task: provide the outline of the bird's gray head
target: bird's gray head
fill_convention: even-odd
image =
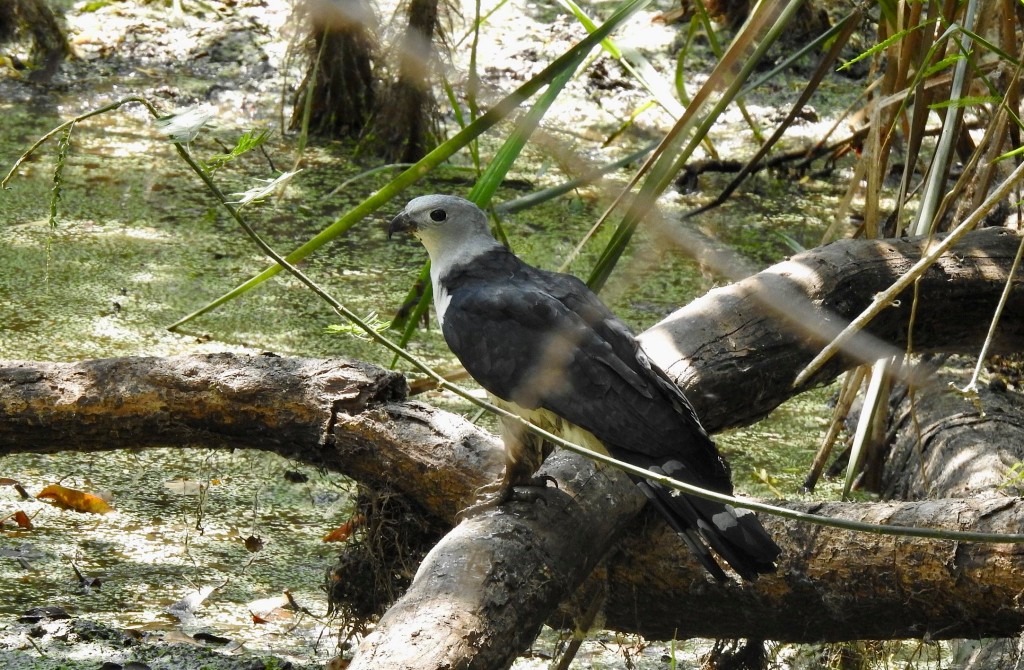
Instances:
[[[500,245],[491,235],[485,213],[473,203],[460,197],[445,195],[428,195],[415,198],[408,203],[404,210],[393,219],[388,228],[389,238],[397,232],[409,232],[418,238],[426,248],[434,264],[444,260],[459,258],[468,259],[480,252]]]

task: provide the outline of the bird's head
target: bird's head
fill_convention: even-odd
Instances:
[[[396,233],[410,233],[421,241],[435,262],[441,254],[473,250],[498,244],[490,232],[486,215],[481,209],[471,202],[460,197],[445,195],[428,195],[415,198],[391,221],[388,230],[389,239]]]

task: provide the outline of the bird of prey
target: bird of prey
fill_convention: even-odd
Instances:
[[[572,275],[542,270],[526,264],[493,237],[485,213],[466,199],[445,195],[429,195],[413,199],[391,222],[388,233],[409,232],[420,240],[428,252],[436,316],[447,344],[471,376],[507,409],[558,436],[639,467],[701,487],[728,494],[732,492],[730,470],[699,421],[689,401],[664,372],[647,358],[633,334],[582,281]],[[727,578],[708,548],[709,544],[742,578],[750,580],[773,569],[780,550],[752,512],[673,491],[647,479],[631,477],[713,577]],[[502,490],[531,483],[544,457],[544,442],[513,422],[501,422],[506,458]]]

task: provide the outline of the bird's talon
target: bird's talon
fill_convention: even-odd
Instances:
[[[457,523],[502,504],[512,497],[512,489],[500,480],[480,487],[474,492],[477,501],[458,512],[455,518]]]
[[[555,488],[561,490],[557,479],[549,475],[538,475],[532,479],[533,485],[540,486],[546,488],[548,484],[552,484]]]
[[[508,483],[502,479],[480,487],[475,492],[477,501],[457,513],[455,518],[457,523],[483,512],[511,501],[520,502],[533,502],[540,501],[546,503],[544,496],[544,490],[552,483],[556,489],[560,487],[556,479],[548,475],[539,475],[517,483]]]
[[[532,484],[526,486],[516,487],[510,492],[509,500],[517,502],[533,503],[538,501],[543,502],[546,506],[547,502],[544,496],[544,489],[547,489],[546,485],[538,486]]]

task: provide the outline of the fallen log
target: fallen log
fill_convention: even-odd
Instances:
[[[439,518],[451,520],[479,484],[495,476],[499,453],[489,436],[450,415],[402,400],[404,381],[353,362],[225,356],[176,359],[119,359],[68,364],[0,363],[0,452],[121,448],[174,443],[263,448],[372,482],[385,478]],[[452,667],[469,667],[475,658],[485,659],[481,642],[511,660],[560,599],[573,592],[605,550],[628,529],[630,536],[616,546],[637,549],[636,556],[620,551],[621,571],[609,563],[607,576],[648,576],[646,591],[630,580],[622,593],[608,592],[603,622],[656,637],[711,626],[716,618],[700,607],[697,624],[671,627],[665,613],[688,609],[680,605],[720,588],[731,610],[748,601],[771,603],[763,589],[796,592],[803,581],[845,590],[847,574],[819,583],[795,560],[808,545],[806,538],[789,545],[790,524],[767,519],[787,554],[780,574],[749,586],[707,582],[677,542],[658,525],[632,522],[642,505],[634,487],[615,472],[585,475],[594,465],[570,454],[559,454],[546,465],[562,487],[545,492],[550,504],[510,505],[464,523],[432,553],[411,590],[393,612],[418,612],[426,602],[439,618],[416,618],[418,649],[450,649]],[[645,343],[665,365],[673,355],[684,363],[673,368],[703,411],[709,430],[752,420],[797,392],[788,386],[800,364],[814,355],[816,336],[789,333],[784,321],[751,297],[759,287],[807,273],[768,270],[782,279],[754,278],[733,291],[714,292],[690,307],[698,328],[682,330],[670,347],[652,347],[669,341],[661,334]],[[955,251],[958,280],[950,283],[948,268],[922,280],[922,287],[943,288],[940,304],[924,299],[916,315],[945,325],[915,335],[915,348],[960,350],[976,345],[987,326],[979,319],[941,320],[996,301],[1020,237],[1003,231],[983,231],[969,236]],[[788,262],[815,268],[813,281],[789,282],[788,292],[806,291],[804,299],[850,315],[869,300],[878,282],[840,280],[813,258],[819,249]],[[815,621],[838,623],[819,609],[833,601],[832,594],[815,591],[815,599],[785,601],[793,635],[826,636]],[[408,644],[411,628],[393,625],[403,616],[388,614],[364,645],[354,667]],[[468,566],[478,571],[460,576],[459,598],[446,609],[431,597],[431,584],[459,562],[457,556],[481,557]],[[808,555],[807,561],[828,570],[865,540],[844,534],[846,543],[813,543],[829,553]],[[900,255],[874,266],[878,271],[912,262],[920,242],[890,242],[867,257]],[[1020,346],[1024,311],[1014,302],[1007,311],[999,346]],[[899,343],[907,309],[892,309],[875,333]],[[507,534],[530,545],[490,559],[486,552],[505,550],[494,540]],[[889,635],[932,630],[931,619],[916,621],[908,615],[903,628],[890,627]],[[659,593],[669,599],[654,623],[639,616]],[[819,384],[856,359],[849,357],[835,361],[814,379]],[[1019,571],[1013,551],[988,555],[979,562],[1007,559],[1011,578]],[[671,591],[663,587],[676,572],[691,591]],[[993,591],[986,603],[1016,612],[1012,601],[998,601]],[[638,570],[637,556],[667,557]],[[842,634],[854,639],[873,636],[850,626]],[[991,519],[1013,518],[978,512],[979,529]],[[873,555],[891,566],[890,552],[876,547]],[[954,289],[961,282],[971,283],[971,295]],[[717,367],[715,350],[732,362]],[[752,402],[748,376],[759,382]],[[512,594],[530,598],[519,609]],[[883,569],[865,563],[868,577]],[[852,303],[853,283],[864,292]],[[1000,619],[1019,627],[1014,615]],[[563,528],[579,531],[565,538]],[[848,300],[835,302],[837,291]],[[741,634],[758,636],[757,628]]]
[[[976,353],[986,334],[1021,239],[1020,232],[995,227],[970,233],[919,278],[916,302],[911,288],[868,325],[867,334],[853,340],[845,355],[833,358],[801,388],[793,388],[793,380],[821,347],[917,261],[930,242],[925,238],[893,240],[843,240],[799,254],[741,281],[710,291],[640,335],[645,351],[685,389],[703,423],[719,429],[752,424],[769,413],[784,399],[829,381],[857,362],[869,362],[906,350],[912,309],[917,308],[912,330],[914,352]],[[990,353],[1024,350],[1024,277],[1018,272]]]
[[[1009,477],[1013,473],[1019,473],[1024,457],[1024,397],[998,384],[977,388],[977,398],[968,403],[958,389],[967,385],[971,371],[947,367],[938,371],[933,390],[926,394],[900,394],[891,402],[889,435],[892,443],[879,446],[886,451],[881,479],[883,496],[890,499],[915,500],[938,498],[1021,495],[1020,477]]]
[[[544,502],[516,502],[461,523],[430,555],[420,570],[416,599],[406,598],[377,628],[384,633],[392,620],[408,633],[409,626],[429,628],[471,646],[483,661],[486,647],[508,650],[510,630],[523,645],[564,597],[568,583],[581,582],[613,544],[619,548],[602,570],[604,626],[651,636],[749,635],[796,640],[844,639],[899,636],[929,630],[937,637],[973,633],[998,634],[1020,624],[1005,594],[1024,588],[1020,553],[1014,548],[863,536],[766,517],[764,521],[785,550],[779,573],[749,585],[712,583],[672,534],[653,518],[633,523],[645,503],[634,486],[615,471],[560,451],[544,467],[560,484],[545,491]],[[113,359],[75,363],[0,364],[0,446],[6,454],[19,450],[54,451],[68,445],[103,449],[168,445],[262,447],[353,475],[361,480],[396,485],[428,512],[451,523],[457,510],[500,469],[500,447],[487,433],[453,415],[413,401],[395,400],[405,387],[393,373],[358,363],[225,354],[164,359]],[[1008,532],[1019,528],[1024,508],[1016,498],[991,502],[948,500],[923,504],[789,504],[794,508],[830,515],[902,524]],[[943,596],[916,600],[905,597],[911,584]],[[432,648],[437,640],[421,631],[415,638]],[[470,653],[449,641],[436,647]],[[468,606],[483,593],[487,608]],[[290,439],[267,438],[275,430]],[[679,605],[700,600],[700,608]],[[380,651],[368,657],[384,663]]]
[[[1014,634],[1024,628],[1024,610],[1015,603],[1024,581],[1024,551],[1018,546],[969,544],[864,535],[765,518],[765,524],[784,549],[779,571],[752,584],[712,582],[661,523],[649,523],[645,532],[632,527],[601,571],[599,582],[603,600],[597,619],[600,627],[641,633],[648,638],[745,637],[801,642],[927,637],[938,639]],[[580,508],[595,497],[573,486],[547,498],[547,505],[479,517],[462,523],[426,557],[410,590],[383,618],[363,643],[351,668],[507,667],[517,655],[513,645],[528,645],[557,602],[564,583],[595,565],[595,553],[603,546],[596,534],[609,528],[608,515]],[[1018,498],[981,501],[947,500],[924,503],[790,504],[786,506],[828,515],[880,523],[1016,532],[1024,520],[1024,504]],[[564,461],[544,469],[549,474],[576,470]],[[588,534],[574,524],[593,523]],[[606,486],[595,486],[607,496]],[[401,638],[404,644],[386,643]]]
[[[0,456],[23,452],[87,451],[172,446],[263,450],[346,475],[358,481],[394,486],[429,513],[450,524],[476,488],[496,477],[504,463],[499,440],[455,415],[412,401],[404,401],[408,385],[401,374],[354,360],[223,354],[171,357],[128,357],[71,362],[0,361]]]
[[[995,383],[979,386],[977,402],[966,403],[958,390],[968,383],[971,372],[952,365],[939,370],[935,392],[924,395],[896,394],[890,401],[889,442],[880,447],[886,451],[881,480],[885,497],[916,500],[943,497],[995,497],[1021,494],[1020,464],[1024,459],[1024,396],[1009,391],[999,375],[992,376]],[[1024,656],[1024,640],[1017,631],[1010,630],[1007,638],[997,639],[976,635],[957,643],[957,656],[964,659],[959,670],[987,670],[1000,667],[1019,667]]]

